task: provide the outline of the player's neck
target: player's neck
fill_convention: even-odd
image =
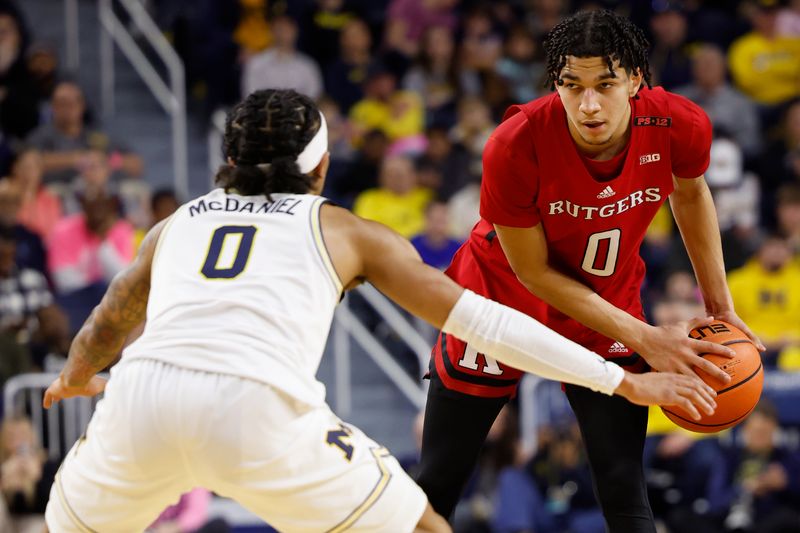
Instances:
[[[625,150],[631,135],[631,106],[628,105],[625,116],[617,129],[606,143],[600,144],[591,144],[584,141],[580,135],[574,128],[569,122],[569,132],[579,152],[584,156],[594,160],[601,161],[610,160]]]

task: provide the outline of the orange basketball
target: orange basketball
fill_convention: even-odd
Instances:
[[[727,346],[735,351],[736,355],[732,358],[709,354],[700,354],[715,364],[732,377],[731,382],[724,384],[701,370],[697,370],[698,375],[717,392],[717,407],[715,413],[709,416],[700,411],[702,418],[697,422],[684,410],[676,406],[662,407],[662,410],[668,418],[681,427],[695,432],[714,433],[738,424],[752,411],[760,397],[763,384],[763,372],[760,354],[756,347],[744,333],[733,325],[720,321],[715,321],[709,325],[690,331],[689,337],[717,343]]]

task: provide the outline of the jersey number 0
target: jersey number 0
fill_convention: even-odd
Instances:
[[[614,274],[619,251],[621,233],[621,229],[611,229],[611,230],[595,233],[589,236],[582,264],[582,269],[591,274],[602,277],[607,277]]]
[[[204,276],[209,279],[233,279],[240,275],[246,267],[251,252],[255,234],[258,229],[254,226],[223,226],[216,229],[212,236],[208,252],[201,271]]]

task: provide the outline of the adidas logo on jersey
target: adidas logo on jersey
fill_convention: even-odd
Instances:
[[[642,165],[649,163],[660,161],[660,153],[650,153],[652,154],[647,154],[640,156],[640,160],[639,164]]]
[[[606,186],[597,196],[598,199],[602,199],[609,198],[615,195],[616,193],[610,186]]]
[[[621,343],[617,341],[616,341],[608,348],[608,353],[627,353],[628,349]]]

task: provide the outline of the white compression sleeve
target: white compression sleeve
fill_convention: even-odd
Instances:
[[[465,341],[478,351],[512,367],[550,379],[583,386],[610,395],[618,387],[624,376],[624,370],[616,364],[605,361],[602,357],[553,331],[534,319],[518,311],[465,290],[451,311],[442,330]]]

